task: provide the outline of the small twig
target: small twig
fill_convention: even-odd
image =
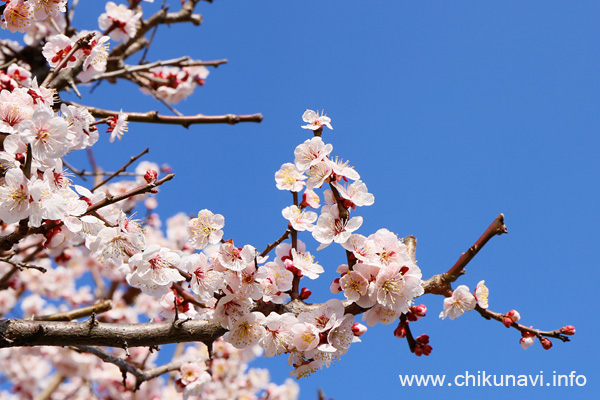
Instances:
[[[102,300],[96,304],[64,312],[57,313],[44,316],[37,316],[32,319],[40,321],[69,321],[90,316],[99,314],[108,311],[112,308],[112,302],[109,300]]]
[[[55,373],[52,377],[47,383],[45,388],[32,399],[35,400],[45,400],[50,399],[51,395],[56,391],[61,384],[65,381],[66,377],[60,373]]]
[[[455,281],[465,267],[492,237],[503,234],[508,233],[508,231],[504,223],[504,214],[499,214],[477,241],[466,252],[461,255],[453,267],[448,270],[444,275],[444,280],[450,283]]]
[[[548,331],[544,331],[525,326],[518,323],[514,322],[509,326],[522,332],[526,332],[534,334],[538,338],[544,337],[548,337],[558,339],[564,342],[569,342],[570,338],[559,331],[561,330]],[[475,309],[480,315],[486,319],[493,319],[503,323],[504,315],[490,310],[481,308],[479,305],[476,305]]]
[[[498,216],[474,244],[466,252],[462,253],[456,263],[446,273],[435,275],[423,282],[424,293],[429,293],[443,295],[447,297],[452,295],[452,291],[451,283],[455,281],[461,275],[465,273],[464,269],[466,266],[489,240],[494,236],[503,234],[508,232],[504,222],[504,214],[499,214]]]
[[[170,174],[163,178],[153,183],[141,186],[126,193],[122,195],[113,197],[111,196],[104,199],[88,207],[87,211],[83,214],[89,214],[99,209],[104,207],[118,202],[132,197],[137,195],[146,193],[150,192],[164,183],[171,180],[176,175]]]
[[[21,271],[25,269],[35,269],[43,273],[47,272],[46,268],[34,265],[28,264],[24,262],[19,262],[11,261],[12,255],[11,256],[5,257],[0,258],[0,262],[4,262],[9,264],[13,266],[15,268]]]
[[[149,148],[146,148],[146,149],[137,155],[138,156],[131,157],[129,161],[119,169],[105,179],[101,182],[95,185],[91,190],[93,192],[97,189],[105,184],[126,170],[126,168],[136,161],[141,157],[149,152]]]
[[[145,64],[135,65],[134,66],[128,65],[120,69],[96,75],[91,79],[94,81],[118,77],[130,74],[136,72],[147,71],[156,67],[167,66],[171,66],[175,65],[179,67],[202,66],[212,66],[217,67],[228,62],[226,59],[207,61],[192,60],[187,56],[168,60],[161,60],[154,62]]]
[[[263,252],[260,253],[260,257],[264,257],[265,256],[278,245],[288,238],[290,234],[290,229],[287,229],[283,235],[278,239],[274,242],[268,245]]]

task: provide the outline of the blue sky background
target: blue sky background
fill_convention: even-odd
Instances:
[[[520,334],[473,312],[454,321],[438,319],[443,298],[429,295],[417,300],[428,306],[428,317],[412,325],[413,334],[429,333],[434,352],[420,359],[409,352],[406,342],[392,336],[394,325],[373,327],[337,364],[301,381],[301,399],[315,399],[318,386],[334,399],[484,396],[489,399],[522,398],[533,395],[548,399],[589,398],[600,390],[598,360],[598,240],[600,91],[598,43],[600,2],[592,1],[501,1],[302,1],[220,0],[198,6],[205,19],[201,27],[179,26],[161,27],[148,58],[153,61],[186,55],[205,60],[227,58],[231,62],[214,70],[196,94],[176,107],[185,114],[263,113],[262,124],[180,127],[133,124],[121,142],[109,144],[106,134],[96,149],[97,161],[106,169],[116,168],[149,145],[148,160],[170,164],[177,176],[159,193],[159,211],[165,218],[181,211],[194,214],[205,207],[226,217],[225,237],[240,245],[249,243],[261,250],[284,232],[286,224],[280,210],[291,204],[291,194],[276,189],[273,176],[283,162],[292,162],[294,147],[311,136],[300,128],[304,109],[323,109],[331,117],[334,131],[325,131],[323,139],[334,146],[333,154],[350,161],[375,197],[375,205],[355,211],[365,219],[359,232],[367,236],[383,226],[403,237],[412,234],[418,238],[417,258],[425,277],[446,271],[502,211],[510,234],[494,238],[467,267],[467,274],[456,283],[473,287],[483,278],[490,289],[490,309],[503,313],[515,307],[522,314],[522,323],[550,331],[572,323],[578,330],[571,343],[556,342],[549,352],[537,344],[525,351],[518,345]],[[400,385],[397,374],[462,374],[466,373],[540,374],[547,383],[553,375],[575,371],[588,377],[584,388],[407,388]],[[102,85],[81,102],[126,111],[168,110],[130,84]],[[315,255],[326,271],[318,281],[301,282],[312,290],[314,302],[330,298],[328,287],[345,255],[340,247],[331,246]],[[83,1],[74,20],[78,28],[94,29],[104,2]],[[274,381],[283,382],[290,370],[284,357],[260,361],[252,366],[269,367]],[[299,236],[314,250],[317,246],[309,234]]]

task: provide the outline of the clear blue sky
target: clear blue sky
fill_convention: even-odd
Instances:
[[[375,197],[375,204],[354,213],[365,217],[360,232],[367,236],[383,226],[402,236],[412,234],[418,237],[417,259],[425,277],[447,270],[502,211],[510,234],[494,238],[470,264],[459,282],[473,287],[484,278],[490,290],[490,309],[498,312],[519,309],[524,324],[550,330],[572,323],[578,330],[571,343],[556,342],[549,352],[537,345],[525,351],[518,345],[519,333],[470,313],[454,321],[438,319],[443,298],[429,295],[421,298],[430,310],[426,318],[412,325],[414,334],[429,333],[433,347],[432,356],[417,358],[409,352],[405,341],[392,337],[393,326],[372,327],[338,364],[300,381],[302,399],[316,399],[317,386],[334,399],[382,398],[479,397],[494,399],[535,397],[584,399],[599,391],[597,316],[599,271],[598,248],[600,85],[598,1],[531,1],[312,1],[219,0],[199,5],[205,20],[200,28],[177,26],[160,28],[149,60],[187,55],[204,60],[228,58],[230,63],[212,71],[203,88],[176,108],[185,114],[263,113],[264,121],[258,125],[173,127],[132,124],[123,141],[109,145],[106,135],[96,154],[104,168],[117,167],[149,145],[149,160],[170,164],[177,176],[159,193],[160,212],[166,217],[181,211],[193,214],[205,207],[226,217],[225,237],[261,249],[281,235],[286,225],[280,210],[292,203],[290,194],[276,190],[273,175],[283,162],[292,162],[294,147],[311,136],[299,127],[304,109],[324,109],[332,119],[334,131],[325,131],[323,140],[334,145],[333,154],[349,160]],[[406,388],[399,385],[398,374],[461,374],[465,373],[538,374],[543,370],[546,383],[554,373],[565,374],[575,371],[588,377],[584,388]],[[126,111],[167,110],[129,84],[103,85],[82,102]],[[345,260],[343,249],[332,246],[316,255],[327,272],[317,281],[302,282],[313,291],[315,301],[325,300],[337,266]],[[82,2],[75,26],[94,30],[103,2]],[[274,381],[283,382],[289,371],[285,356],[256,363],[270,368]],[[309,235],[300,236],[313,249],[317,246]]]

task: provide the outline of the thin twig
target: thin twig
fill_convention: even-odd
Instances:
[[[102,118],[113,117],[121,113],[126,114],[129,122],[138,122],[179,125],[188,127],[194,124],[221,124],[219,123],[235,124],[243,122],[261,122],[263,118],[261,114],[239,115],[230,114],[222,115],[209,115],[199,114],[187,116],[172,116],[159,114],[158,111],[151,111],[143,113],[135,112],[125,112],[101,109],[94,107],[81,105],[71,102],[63,102],[67,104],[85,108],[96,118]]]
[[[527,327],[518,323],[514,322],[509,326],[522,332],[526,332],[534,334],[535,336],[539,338],[543,336],[552,338],[559,339],[564,342],[569,342],[570,338],[559,331],[561,330],[548,331],[544,331],[530,327]],[[504,315],[490,310],[481,308],[479,305],[476,305],[475,309],[480,315],[486,319],[493,319],[503,323]]]
[[[155,182],[144,185],[134,189],[122,195],[113,197],[111,196],[104,199],[96,203],[89,206],[85,214],[89,214],[99,209],[104,207],[140,194],[150,192],[164,183],[171,180],[176,175],[170,174]]]
[[[58,313],[48,315],[44,316],[37,316],[32,319],[39,321],[70,321],[76,319],[88,317],[92,315],[96,315],[110,310],[112,309],[112,300],[103,300],[95,304],[80,308]]]
[[[131,157],[129,161],[119,169],[102,181],[94,186],[91,190],[93,192],[97,189],[105,184],[126,170],[126,168],[136,161],[141,157],[149,152],[149,148],[147,148],[144,150],[136,156]]]

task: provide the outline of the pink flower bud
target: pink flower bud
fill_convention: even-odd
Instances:
[[[337,294],[343,291],[342,290],[340,283],[340,278],[337,278],[333,280],[330,286],[330,290],[332,294]]]
[[[312,292],[308,289],[304,287],[303,289],[302,287],[300,294],[300,298],[301,300],[305,300],[309,298],[311,296]]]
[[[25,163],[26,159],[25,155],[22,153],[16,153],[15,156],[15,160],[20,163],[23,164]]]
[[[569,326],[562,327],[560,330],[561,333],[567,335],[574,335],[576,330],[575,331],[575,327],[571,325],[567,325]]]
[[[148,184],[153,183],[157,180],[157,172],[154,170],[148,169],[144,175],[144,178],[145,180]]]
[[[429,340],[429,336],[425,334],[424,334],[420,336],[415,340],[418,342],[424,344],[428,344],[430,339]]]
[[[552,342],[549,339],[545,338],[541,338],[540,341],[542,346],[545,350],[549,350],[552,346]]]
[[[519,312],[513,309],[504,315],[512,319],[513,322],[517,322],[518,321],[521,319]]]
[[[411,306],[410,311],[407,315],[407,319],[412,322],[416,321],[425,316],[427,311],[427,309],[425,305],[422,304],[417,306]]]
[[[400,322],[397,327],[394,331],[394,336],[398,338],[402,338],[406,337],[406,326],[404,322]]]
[[[358,337],[362,335],[367,331],[367,327],[361,323],[355,322],[352,326],[352,328],[351,328],[354,335],[354,336]]]
[[[510,328],[511,324],[512,326],[513,320],[510,318],[505,316],[502,321],[502,323],[506,326],[504,327]]]

